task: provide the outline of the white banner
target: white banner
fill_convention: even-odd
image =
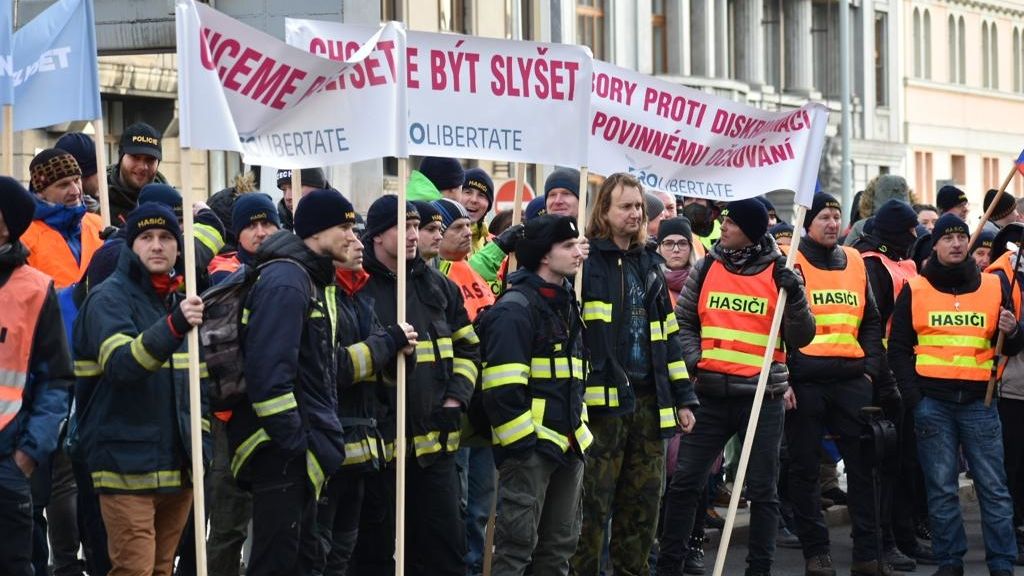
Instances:
[[[788,189],[796,192],[796,202],[809,207],[813,197],[829,110],[819,103],[810,103],[798,109],[781,112],[766,111],[600,61],[594,61],[588,167],[593,172],[604,175],[619,172],[632,172],[646,187],[680,195],[725,201],[753,197],[778,189]]]
[[[592,60],[588,49],[579,46],[503,40],[470,36],[409,31],[407,43],[408,152],[417,155],[583,166],[586,161]],[[341,59],[364,42],[377,29],[369,26],[288,18],[286,22],[286,42],[291,45],[326,58]]]
[[[396,113],[402,106],[402,59],[398,57],[404,50],[404,31],[394,23],[372,28],[344,62],[321,59],[295,48],[193,0],[176,0],[177,48],[179,71],[180,130],[182,147],[241,151],[246,163],[287,168],[305,168],[348,163],[387,156],[406,156]]]

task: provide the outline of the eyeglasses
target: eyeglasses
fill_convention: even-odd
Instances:
[[[689,242],[685,240],[675,241],[665,240],[660,243],[661,247],[668,251],[673,251],[686,249],[690,246]]]

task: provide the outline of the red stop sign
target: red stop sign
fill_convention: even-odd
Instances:
[[[505,181],[499,186],[495,196],[495,211],[512,210],[514,205],[515,185],[515,179],[510,179]],[[529,183],[524,182],[522,198],[523,206],[524,211],[526,206],[534,197],[534,193]]]

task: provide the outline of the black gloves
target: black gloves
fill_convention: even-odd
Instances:
[[[462,413],[461,407],[440,407],[435,410],[435,421],[440,431],[448,431],[448,432],[460,430],[462,425],[461,419]]]
[[[802,277],[795,270],[777,264],[773,274],[773,278],[777,287],[785,289],[788,293],[792,294],[801,291],[804,285]]]
[[[524,236],[524,224],[520,223],[511,226],[493,239],[494,243],[506,254],[510,254],[515,250],[517,242]]]
[[[179,304],[173,308],[173,310],[169,316],[169,322],[175,334],[179,339],[184,337],[192,327],[186,318]]]
[[[902,414],[902,397],[898,388],[894,385],[879,387],[876,391],[877,403],[882,409],[887,418],[894,422],[899,422]]]
[[[402,327],[396,324],[387,327],[385,331],[395,346],[395,350],[399,351],[408,346],[409,342],[406,334]]]

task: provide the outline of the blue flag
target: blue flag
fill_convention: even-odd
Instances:
[[[11,74],[13,69],[12,60],[12,0],[0,0],[0,105],[13,104],[13,84]]]
[[[74,120],[93,120],[101,116],[93,4],[92,0],[59,0],[16,32],[13,41],[13,66],[3,71],[11,77],[14,87],[14,130],[19,131],[43,127]]]

